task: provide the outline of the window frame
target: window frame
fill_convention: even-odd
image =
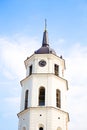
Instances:
[[[27,109],[28,107],[28,102],[29,90],[26,90],[25,93],[25,104],[24,108]]]
[[[33,74],[32,73],[33,66],[31,64],[29,67],[29,75]]]
[[[58,89],[56,89],[56,107],[61,108],[61,91]]]
[[[38,101],[39,106],[45,106],[45,88],[44,87],[40,87],[39,90],[39,103]]]
[[[57,76],[59,76],[59,65],[55,64],[54,65],[54,74]]]

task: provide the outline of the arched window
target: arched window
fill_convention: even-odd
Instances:
[[[39,130],[43,130],[43,127],[40,127]]]
[[[27,90],[26,89],[25,96],[25,109],[29,108],[28,107],[28,95],[29,91]]]
[[[62,108],[61,107],[61,94],[60,90],[57,89],[56,92],[56,107]]]
[[[39,89],[39,106],[44,106],[45,104],[45,89],[46,88],[42,87]]]

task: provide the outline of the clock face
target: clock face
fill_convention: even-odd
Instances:
[[[44,60],[40,60],[39,62],[39,66],[44,67],[46,65],[46,61]]]

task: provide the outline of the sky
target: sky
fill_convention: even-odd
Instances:
[[[44,28],[44,20],[47,19],[47,28],[49,36],[49,43],[51,47],[55,50],[58,56],[62,55],[65,60],[66,64],[65,78],[68,82],[69,89],[67,93],[67,111],[69,112],[70,120],[68,124],[69,130],[87,130],[87,0],[0,0],[0,130],[18,130],[18,119],[17,114],[20,110],[20,106],[21,88],[20,82],[25,76],[26,71],[24,64],[24,60],[31,55],[41,46]]]

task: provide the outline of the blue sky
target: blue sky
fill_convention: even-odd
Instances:
[[[87,130],[87,124],[86,126],[87,116],[87,1],[85,0],[29,0],[0,0],[0,64],[0,105],[1,103],[0,112],[0,129],[7,130],[18,130],[18,121],[17,114],[20,110],[20,100],[21,92],[20,81],[25,77],[25,73],[24,60],[29,56],[36,50],[41,46],[43,33],[44,29],[44,19],[47,18],[47,28],[49,36],[49,42],[51,47],[54,48],[57,54],[60,55],[62,54],[64,59],[66,60],[66,68],[65,77],[69,83],[69,90],[67,95],[68,103],[68,110],[70,114],[69,130],[77,129],[82,130],[82,129]]]

